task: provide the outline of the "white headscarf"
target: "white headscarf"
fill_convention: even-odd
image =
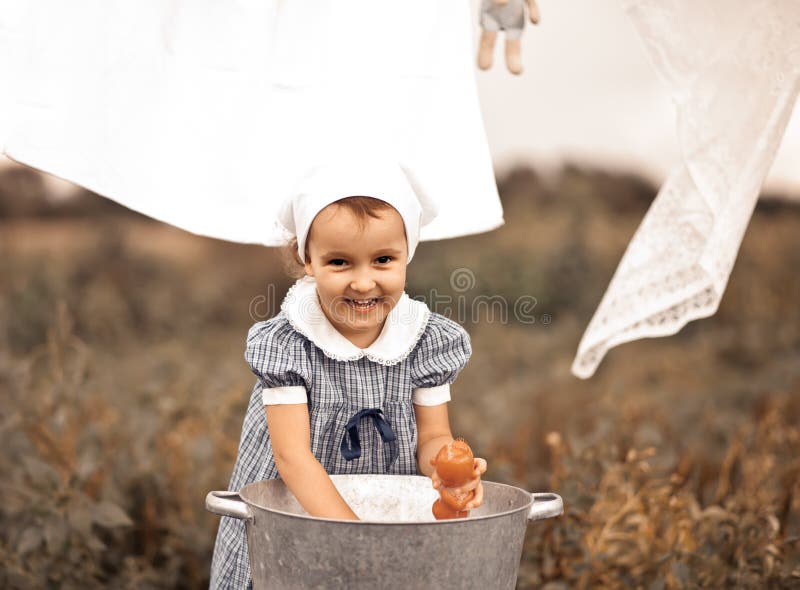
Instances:
[[[420,228],[430,222],[436,215],[435,206],[430,202],[421,186],[416,182],[407,168],[387,160],[379,161],[367,159],[334,162],[314,167],[300,184],[295,194],[283,203],[278,213],[279,222],[297,238],[298,254],[304,261],[307,237],[312,223],[319,212],[330,204],[340,199],[353,196],[366,196],[382,200],[397,210],[404,222],[409,262],[412,258],[419,240]]]

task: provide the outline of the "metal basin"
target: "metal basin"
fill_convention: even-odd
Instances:
[[[515,587],[527,522],[558,516],[563,512],[563,501],[557,494],[547,493],[532,494],[517,487],[484,481],[484,504],[464,519],[436,521],[431,514],[431,505],[438,496],[428,477],[392,475],[332,475],[331,479],[343,497],[361,519],[357,521],[316,518],[308,515],[281,480],[260,481],[248,485],[238,492],[215,491],[208,494],[205,507],[213,513],[245,520],[251,569],[255,590],[375,588],[388,589],[432,588],[447,589],[482,588],[511,589]]]

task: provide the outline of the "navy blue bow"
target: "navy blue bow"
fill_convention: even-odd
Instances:
[[[377,408],[368,408],[360,411],[351,417],[345,426],[345,433],[342,440],[341,447],[341,453],[347,461],[358,459],[361,455],[361,447],[358,426],[362,418],[368,416],[372,418],[373,422],[381,437],[384,443],[393,442],[396,440],[396,436],[388,422],[384,419],[382,411]]]

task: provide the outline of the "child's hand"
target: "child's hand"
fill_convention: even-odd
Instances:
[[[479,507],[483,502],[483,489],[481,481],[481,475],[487,471],[487,463],[484,459],[475,457],[473,464],[473,477],[463,485],[449,488],[457,496],[463,496],[474,490],[474,497],[464,506],[463,510],[470,510]],[[431,475],[432,483],[434,489],[439,490],[445,486],[435,469]],[[432,458],[430,462],[435,468],[435,458]]]

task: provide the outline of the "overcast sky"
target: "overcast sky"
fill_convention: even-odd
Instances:
[[[496,165],[502,168],[514,160],[525,160],[540,165],[557,163],[564,158],[639,170],[659,181],[677,164],[678,154],[675,126],[675,112],[665,86],[647,59],[636,32],[621,6],[621,0],[539,0],[543,20],[538,27],[528,26],[522,41],[526,72],[518,79],[505,72],[501,48],[497,47],[495,67],[490,71],[477,74],[485,124]],[[768,181],[768,187],[789,191],[800,197],[800,115],[796,109]]]

